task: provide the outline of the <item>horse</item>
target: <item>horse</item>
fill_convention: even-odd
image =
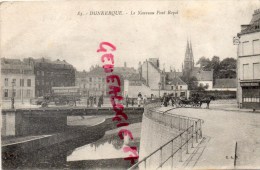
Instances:
[[[214,99],[214,97],[212,96],[208,96],[210,97],[206,97],[202,99],[199,101],[200,107],[201,107],[203,103],[206,103],[207,105],[207,107],[205,108],[209,109],[209,105],[212,99],[213,101]]]

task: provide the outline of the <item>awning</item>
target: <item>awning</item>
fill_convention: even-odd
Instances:
[[[259,82],[240,82],[241,87],[246,87],[251,86],[249,87],[255,86],[259,86]]]

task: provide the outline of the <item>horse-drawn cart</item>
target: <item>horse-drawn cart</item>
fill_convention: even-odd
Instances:
[[[194,98],[190,99],[180,99],[178,103],[180,107],[185,107],[189,105],[192,107],[200,107],[200,101],[197,99],[192,99]]]

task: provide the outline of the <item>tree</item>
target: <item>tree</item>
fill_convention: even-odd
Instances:
[[[227,58],[223,59],[220,63],[219,73],[218,78],[236,78],[236,67],[237,63],[236,59],[232,58]]]
[[[200,67],[205,70],[211,69],[211,63],[210,59],[207,58],[203,56],[204,57],[202,57],[198,60],[196,64],[200,64]]]
[[[221,61],[220,60],[218,56],[213,56],[213,57],[210,61],[210,59],[205,57],[201,57],[198,61],[197,64],[201,64],[200,65],[203,70],[208,70],[208,71],[213,69],[213,79],[226,78],[236,78],[236,59],[232,58],[226,58]]]

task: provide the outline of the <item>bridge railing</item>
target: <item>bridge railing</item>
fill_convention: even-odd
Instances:
[[[203,120],[179,115],[171,114],[167,113],[170,109],[164,112],[155,110],[150,108],[151,109],[147,109],[145,114],[150,118],[157,122],[165,125],[166,126],[171,127],[179,131],[178,135],[173,138],[161,146],[132,166],[128,170],[139,169],[156,169],[166,167],[169,169],[174,167],[174,161],[179,160],[177,161],[182,162],[183,152],[189,153],[189,147],[193,148],[195,142],[197,143],[202,137],[202,126]]]

